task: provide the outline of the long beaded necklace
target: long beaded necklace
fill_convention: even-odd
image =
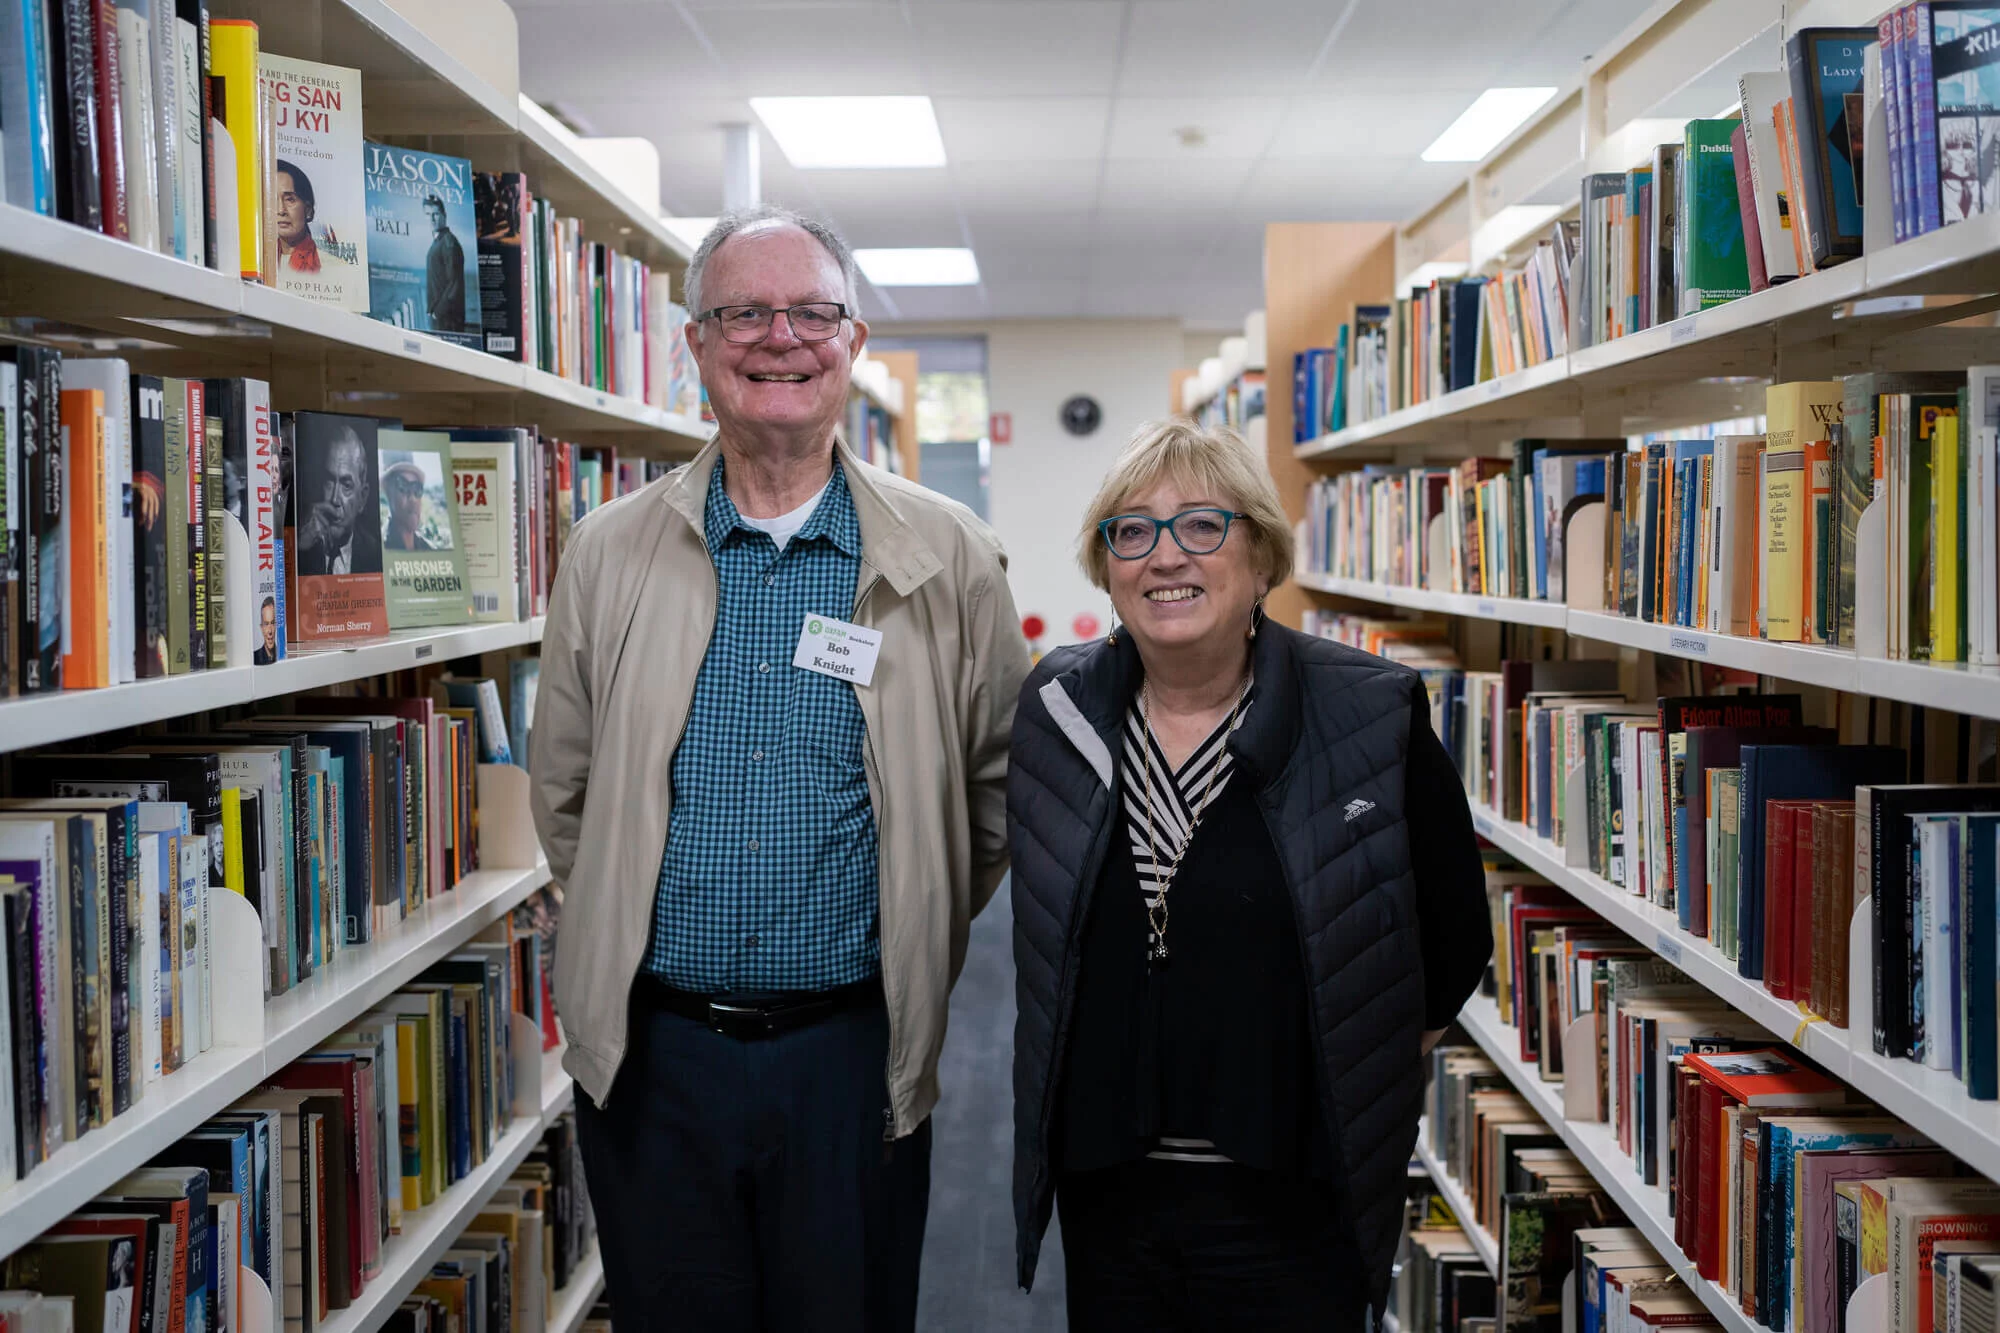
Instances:
[[[1155,891],[1145,903],[1149,926],[1147,957],[1149,965],[1165,966],[1172,959],[1166,936],[1169,917],[1168,890],[1214,796],[1218,777],[1225,766],[1220,755],[1211,767],[1202,796],[1192,812],[1187,831],[1169,857],[1162,855],[1164,843],[1155,824],[1153,794],[1153,752],[1157,743],[1150,723],[1150,700],[1148,684],[1142,683],[1140,699],[1141,719],[1145,732],[1143,768],[1147,789],[1143,803],[1146,815],[1147,844],[1157,867]],[[1247,675],[1229,716],[1225,737],[1233,734],[1252,683]]]

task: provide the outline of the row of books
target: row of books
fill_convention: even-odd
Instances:
[[[594,1245],[595,1228],[585,1189],[573,1110],[556,1119],[524,1162],[455,1239],[383,1326],[390,1333],[542,1333],[585,1253]]]
[[[1773,384],[1759,432],[1644,442],[1521,440],[1511,456],[1468,459],[1451,466],[1373,465],[1316,481],[1309,492],[1302,555],[1308,568],[1345,577],[1444,591],[1558,601],[1659,623],[1780,641],[1854,648],[1860,584],[1882,582],[1884,652],[1893,659],[2000,664],[2000,367],[1976,366],[1965,372],[1864,372],[1840,380]],[[1874,546],[1870,510],[1878,510],[1882,544]]]
[[[1779,1333],[1844,1330],[1847,1302],[1863,1279],[1886,1273],[1891,1330],[1991,1327],[1991,1305],[1969,1323],[1946,1311],[1991,1290],[1994,1265],[1973,1258],[2000,1252],[2000,1186],[1966,1175],[1964,1167],[1917,1132],[1852,1095],[1673,968],[1530,873],[1489,857],[1488,887],[1498,945],[1488,990],[1518,1037],[1518,1058],[1546,1082],[1560,1083],[1566,1120],[1605,1124],[1640,1182],[1665,1189],[1676,1243],[1704,1279],[1720,1284],[1750,1317]],[[1503,1076],[1476,1051],[1445,1056],[1471,1084]]]
[[[1225,427],[1242,432],[1250,420],[1264,416],[1266,401],[1266,373],[1262,370],[1246,369],[1234,376],[1195,412],[1195,421],[1205,428]]]
[[[264,1333],[245,1324],[242,1274],[251,1272],[269,1289],[287,1327],[313,1330],[383,1277],[385,1248],[420,1213],[487,1160],[513,1120],[515,1067],[510,1016],[521,1011],[510,922],[503,918],[315,1050],[271,1075],[265,1087],[198,1129],[5,1261],[4,1285],[75,1302],[75,1328],[111,1333]],[[492,1255],[504,1261],[556,1211],[556,1168],[546,1145],[460,1239],[456,1254],[486,1256],[466,1266],[482,1294]],[[431,1294],[449,1302],[454,1289],[441,1281]],[[474,1238],[499,1235],[504,1246]]]
[[[401,628],[525,620],[544,611],[556,561],[576,519],[665,472],[667,464],[546,438],[530,428],[404,430],[397,421],[345,414],[272,411],[268,384],[254,379],[189,379],[133,374],[125,360],[66,358],[49,348],[0,348],[0,438],[12,484],[0,496],[0,696],[100,687],[218,667],[275,664],[300,647],[370,638]],[[227,633],[233,607],[251,633],[233,643]]]
[[[1879,98],[1887,124],[1894,237],[1898,242],[2000,207],[1990,165],[1999,146],[1989,120],[1994,88],[2000,81],[2000,56],[1988,31],[2000,18],[1991,7],[1949,1],[1903,4],[1882,15],[1874,32],[1878,47],[1870,57],[1870,94]]]
[[[842,436],[860,461],[893,470],[897,452],[895,437],[895,419],[885,410],[864,394],[857,392],[850,394]]]
[[[8,922],[6,1022],[0,1026],[18,1141],[7,1143],[0,1187],[26,1176],[55,1151],[141,1102],[152,1084],[213,1045],[215,970],[249,960],[217,960],[211,947],[213,898],[226,891],[246,900],[263,924],[264,957],[254,961],[266,994],[285,993],[447,892],[480,865],[477,763],[507,740],[493,680],[444,677],[433,683],[434,697],[292,697],[273,713],[126,738],[95,752],[16,755],[8,763],[8,799],[0,802],[0,864]],[[539,977],[545,945],[526,948],[521,975]],[[542,1020],[548,1007],[537,991],[528,1010]]]
[[[1647,1242],[1525,1098],[1508,1086],[1499,1069],[1474,1046],[1448,1043],[1433,1049],[1424,1128],[1433,1159],[1445,1168],[1474,1212],[1458,1221],[1494,1237],[1502,1266],[1494,1291],[1496,1329],[1643,1331],[1665,1327],[1720,1327],[1720,1322]],[[1489,1288],[1467,1269],[1464,1235],[1445,1232],[1418,1248],[1437,1265],[1442,1282],[1425,1282],[1461,1311]]]
[[[1403,1232],[1396,1259],[1388,1309],[1399,1327],[1417,1333],[1492,1333],[1497,1324],[1497,1289],[1494,1274],[1488,1270],[1451,1206],[1428,1174],[1418,1174],[1414,1162],[1405,1203]]]
[[[468,159],[364,140],[362,71],[263,51],[256,22],[211,16],[207,0],[13,0],[0,27],[0,61],[8,71],[0,192],[10,204],[91,228],[178,259],[540,368],[621,396],[661,403],[675,397],[669,332],[685,320],[669,317],[655,330],[651,308],[671,303],[667,276],[582,234],[582,224],[533,193],[521,172],[477,172]]]

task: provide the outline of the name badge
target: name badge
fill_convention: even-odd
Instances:
[[[866,686],[871,683],[882,640],[881,632],[822,616],[807,615],[793,660],[795,667]]]

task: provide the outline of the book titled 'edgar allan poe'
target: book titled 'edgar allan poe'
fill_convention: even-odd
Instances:
[[[466,159],[373,143],[363,144],[369,235],[369,313],[378,320],[476,348],[483,344],[472,170]]]
[[[377,504],[378,420],[369,417],[300,411],[292,416],[294,475],[284,487],[289,497],[286,550],[291,553],[292,590],[287,602],[293,618],[292,640],[301,644],[378,636],[388,632],[382,571],[383,563]]]
[[[262,265],[279,290],[361,314],[370,309],[366,208],[362,178],[362,78],[359,70],[259,52],[259,69],[269,110],[271,157],[265,190],[271,216],[264,243],[271,248]]]

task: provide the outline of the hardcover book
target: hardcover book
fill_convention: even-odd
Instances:
[[[1848,95],[1861,93],[1866,48],[1878,38],[1875,28],[1808,28],[1793,33],[1785,47],[1798,150],[1797,164],[1812,264],[1820,266],[1860,255],[1862,223],[1859,163],[1853,149]]]
[[[483,342],[474,192],[470,163],[464,159],[375,143],[363,144],[369,236],[369,312],[374,318],[399,327],[430,333],[467,347],[480,348]]]
[[[518,442],[514,431],[457,430],[449,432],[452,484],[457,511],[456,533],[465,559],[474,621],[510,621],[517,618],[522,572],[518,538],[516,476]]]
[[[235,206],[233,223],[223,224],[225,232],[233,228],[237,241],[237,259],[222,256],[223,267],[235,262],[243,279],[268,283],[273,275],[263,267],[266,257],[266,209],[263,195],[269,139],[268,105],[260,72],[259,28],[253,21],[220,18],[211,20],[209,73],[212,92],[213,128],[219,128],[233,160]],[[218,144],[216,158],[221,162],[223,145]]]
[[[1688,219],[1683,238],[1682,316],[1748,295],[1749,274],[1730,138],[1738,121],[1697,119],[1687,122],[1683,145],[1682,206]]]
[[[262,265],[281,291],[357,313],[369,312],[367,203],[362,178],[362,76],[359,70],[259,52],[259,70],[269,110],[270,164],[264,180],[271,218]]]
[[[247,583],[253,603],[252,621],[259,635],[252,653],[253,665],[268,665],[287,656],[285,632],[279,610],[276,550],[279,517],[275,508],[278,485],[277,431],[267,382],[247,379],[213,379],[206,382],[211,413],[220,417],[222,505],[241,524],[246,535],[252,567]]]
[[[297,552],[291,571],[292,585],[288,598],[297,642],[304,644],[383,635],[388,631],[377,493],[379,423],[375,418],[316,412],[293,413],[295,477],[290,488],[289,547]]]
[[[455,488],[450,437],[441,432],[382,430],[379,435],[379,518],[390,629],[467,623],[473,617]]]

